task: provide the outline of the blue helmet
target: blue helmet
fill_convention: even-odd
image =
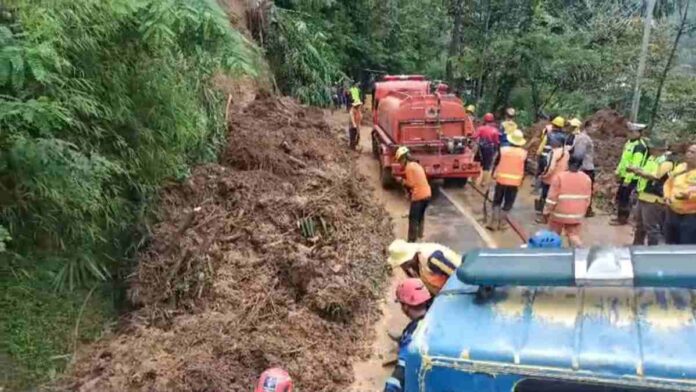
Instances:
[[[545,230],[540,230],[530,237],[528,241],[528,248],[562,248],[562,240],[560,236],[556,233],[551,231]]]

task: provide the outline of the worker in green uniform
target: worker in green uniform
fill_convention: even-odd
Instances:
[[[617,206],[617,217],[610,222],[610,225],[618,226],[627,224],[630,215],[631,207],[631,196],[637,185],[639,177],[629,168],[641,168],[647,158],[647,146],[645,141],[642,136],[642,132],[646,126],[642,124],[628,123],[629,128],[628,139],[624,146],[620,161],[615,172],[619,183],[619,187],[616,193],[615,201]]]
[[[664,204],[663,187],[674,166],[667,153],[668,147],[666,141],[652,137],[647,143],[649,150],[649,156],[642,167],[628,167],[628,171],[634,173],[638,178],[637,188],[638,200],[634,214],[635,228],[633,245],[644,245],[647,236],[647,245],[657,245],[664,242],[664,224],[666,217],[666,208]]]

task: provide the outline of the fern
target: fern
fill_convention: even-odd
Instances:
[[[184,176],[191,165],[203,159],[213,159],[224,137],[223,111],[225,99],[210,86],[210,78],[216,72],[256,76],[261,66],[260,51],[232,29],[217,3],[209,0],[59,0],[51,2],[26,0],[13,13],[14,18],[0,23],[0,191],[0,223],[13,237],[13,250],[25,260],[36,258],[55,260],[57,267],[57,287],[73,288],[92,279],[105,280],[134,247],[129,241],[141,242],[132,233],[163,180]],[[0,234],[0,244],[6,242],[6,237]]]

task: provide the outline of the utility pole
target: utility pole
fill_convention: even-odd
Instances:
[[[648,0],[647,6],[644,30],[641,53],[638,68],[631,111],[631,120],[636,123],[640,105],[641,89],[641,82],[645,69],[651,30],[653,18],[653,13],[656,0]]]

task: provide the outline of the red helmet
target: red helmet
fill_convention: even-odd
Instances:
[[[293,383],[289,375],[285,370],[278,368],[272,368],[263,372],[255,388],[254,392],[293,392]]]
[[[419,278],[408,278],[401,282],[396,289],[396,295],[397,299],[400,303],[412,306],[419,306],[431,299],[430,293]]]
[[[495,121],[495,118],[493,114],[491,113],[486,113],[483,117],[484,122],[490,123]]]

